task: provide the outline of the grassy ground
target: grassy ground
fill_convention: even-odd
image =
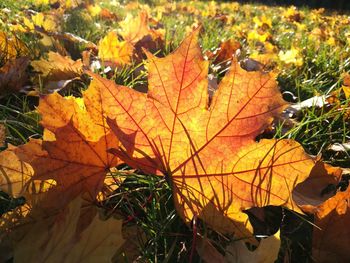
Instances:
[[[319,108],[315,107],[305,108],[294,117],[295,125],[286,131],[278,123],[274,132],[263,135],[296,139],[301,143],[308,153],[315,155],[321,155],[326,162],[344,167],[350,167],[349,152],[336,152],[328,150],[330,145],[350,141],[349,101],[340,89],[342,85],[342,75],[350,70],[350,22],[347,17],[321,10],[268,7],[260,5],[240,5],[235,3],[201,2],[188,2],[170,3],[159,1],[145,1],[139,4],[114,1],[101,1],[100,6],[109,10],[115,14],[117,19],[107,20],[93,15],[82,7],[66,11],[67,17],[61,25],[62,31],[69,32],[95,43],[109,31],[119,27],[118,21],[123,19],[128,13],[136,14],[138,10],[146,8],[165,30],[165,45],[158,55],[165,55],[174,50],[194,25],[202,25],[201,43],[204,54],[217,48],[221,41],[232,38],[238,41],[242,46],[239,58],[243,59],[249,57],[265,63],[276,72],[278,82],[286,100],[292,103],[299,102],[317,95],[330,95],[336,102],[326,107]],[[159,262],[199,262],[200,259],[193,250],[195,233],[183,223],[176,213],[173,203],[171,190],[165,179],[135,173],[129,177],[109,199],[101,204],[109,214],[116,211],[125,218],[125,225],[138,225],[146,235],[139,242],[140,258],[144,261]],[[42,133],[39,123],[39,117],[34,111],[39,99],[21,94],[10,94],[0,99],[0,122],[6,126],[7,131],[6,142],[16,145],[24,143],[31,137],[40,138]],[[269,208],[267,213],[271,215],[270,229],[282,224],[283,248],[280,253],[280,262],[310,262],[312,224],[307,222],[313,218],[306,218],[278,208]],[[25,10],[48,11],[53,8],[46,4],[38,5],[30,1],[14,1],[6,0],[0,2],[0,29],[9,33],[20,20]],[[134,75],[142,65],[135,64],[118,70],[113,77],[117,83],[134,87],[147,82],[146,73]],[[33,59],[39,58],[46,50],[38,48],[36,35],[16,31],[16,36],[25,42]],[[199,223],[198,230],[211,238],[220,250],[232,237],[221,236]],[[14,199],[4,194],[0,198],[0,212],[4,212],[22,203],[23,199]],[[225,72],[225,66],[211,64],[210,72],[220,80]],[[85,47],[76,44],[71,55],[75,59],[79,58],[79,51]],[[0,59],[0,66],[4,64]]]

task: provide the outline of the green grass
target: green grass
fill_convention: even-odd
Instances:
[[[221,40],[235,38],[243,44],[242,54],[249,54],[257,49],[257,41],[249,42],[233,30],[231,26],[247,23],[248,30],[255,30],[251,18],[264,14],[268,17],[272,17],[272,28],[267,30],[273,37],[272,41],[279,49],[287,50],[296,45],[301,51],[305,63],[300,67],[289,65],[283,65],[278,72],[278,81],[282,92],[294,93],[295,99],[285,96],[291,102],[298,102],[316,95],[329,94],[341,86],[341,74],[350,70],[349,47],[345,36],[350,30],[347,26],[340,30],[339,37],[340,44],[336,48],[323,42],[319,45],[310,39],[307,32],[318,26],[309,16],[311,11],[304,8],[305,18],[303,22],[308,29],[299,36],[296,25],[279,19],[280,9],[276,7],[264,8],[260,6],[244,5],[245,7],[232,11],[228,8],[222,7],[222,13],[227,14],[233,12],[234,21],[230,27],[211,17],[191,16],[184,11],[163,15],[161,23],[165,31],[165,48],[158,53],[163,56],[168,54],[178,46],[194,22],[199,21],[203,28],[201,39],[203,52],[217,48]],[[171,188],[165,179],[140,173],[136,173],[129,176],[113,195],[101,205],[107,213],[117,213],[124,219],[126,226],[138,226],[144,233],[144,238],[140,238],[138,249],[143,262],[189,262],[200,262],[200,258],[194,251],[196,241],[193,229],[185,225],[175,210]],[[282,124],[276,127],[275,137],[296,139],[311,155],[321,155],[326,162],[344,167],[350,167],[349,154],[342,154],[329,151],[328,147],[335,143],[342,143],[350,141],[349,101],[340,96],[340,106],[320,109],[313,107],[302,110],[296,117],[296,125],[286,132],[282,132]],[[42,134],[38,114],[34,111],[39,102],[36,98],[12,94],[0,100],[0,123],[4,123],[8,131],[6,142],[16,145],[23,144],[30,138],[40,138]],[[307,222],[313,218],[302,218],[284,209],[282,225],[282,247],[279,262],[285,262],[285,257],[293,262],[298,259],[310,259],[312,226]],[[96,43],[108,31],[119,27],[117,21],[105,21],[90,17],[83,9],[71,10],[63,26],[63,31],[72,33],[85,39]],[[111,78],[117,83],[137,89],[147,84],[147,74],[142,62],[117,70]],[[219,250],[234,237],[221,235],[207,228],[203,223],[199,221],[197,232],[210,238]],[[14,199],[2,193],[0,197],[0,212],[5,212],[23,203],[23,199]],[[22,6],[15,1],[5,1],[0,2],[0,8],[10,8],[14,14],[20,12]],[[102,6],[116,12],[119,20],[129,12],[106,1]],[[32,48],[37,38],[24,33],[20,38]],[[271,210],[271,221],[278,224],[281,211]],[[206,11],[207,2],[194,3],[199,10]],[[2,31],[8,31],[8,27],[2,14]],[[220,72],[216,75],[220,81],[224,73]],[[36,10],[47,10],[47,7],[41,7]],[[80,50],[84,48],[78,45],[75,49]],[[11,15],[6,15],[6,19],[11,19]],[[251,13],[245,13],[249,9]]]

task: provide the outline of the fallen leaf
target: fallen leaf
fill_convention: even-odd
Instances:
[[[102,222],[97,213],[90,224],[77,236],[79,219],[83,216],[82,200],[78,198],[72,202],[65,210],[55,217],[41,220],[32,225],[29,231],[19,243],[14,246],[14,262],[95,262],[110,262],[113,256],[117,250],[124,242],[121,231],[122,225],[122,220],[118,220],[111,218]],[[90,209],[95,209],[91,206]]]
[[[232,39],[230,39],[223,42],[221,42],[219,48],[209,55],[209,58],[215,58],[213,62],[215,64],[220,64],[222,63],[231,61],[237,50],[241,48],[241,47],[240,43]]]
[[[140,226],[134,225],[129,225],[125,224],[127,225],[123,225],[122,231],[122,235],[125,240],[127,240],[118,250],[114,257],[113,258],[113,262],[138,262],[137,258],[141,255],[142,251],[139,245],[147,241],[147,237],[145,233]]]
[[[129,14],[124,21],[120,22],[121,29],[118,33],[122,38],[124,40],[120,40],[117,32],[113,31],[109,32],[104,38],[100,40],[98,47],[98,56],[105,62],[111,62],[118,67],[119,66],[130,64],[133,59],[139,62],[144,58],[143,48],[153,51],[157,50],[163,44],[164,32],[161,30],[154,30],[149,27],[148,18],[148,13],[143,10],[135,17]]]
[[[19,197],[24,194],[24,190],[31,179],[33,175],[33,170],[31,166],[25,163],[21,162],[15,154],[11,151],[4,151],[0,153],[1,158],[0,159],[1,174],[0,172],[0,189],[14,197]]]
[[[36,72],[40,72],[43,77],[48,79],[51,81],[55,81],[72,79],[80,76],[83,72],[83,65],[81,60],[74,61],[70,58],[66,56],[63,56],[57,53],[53,52],[48,52],[48,59],[43,59],[31,62],[31,64]]]
[[[330,186],[334,186],[334,190],[335,189],[341,178],[343,172],[341,168],[331,166],[320,161],[317,161],[310,173],[310,176],[302,183],[296,186],[293,191],[293,199],[304,212],[311,213],[315,213],[320,205],[324,202],[329,198],[334,195],[334,191],[326,192],[324,191]]]
[[[31,64],[36,72],[40,72],[44,87],[44,88],[38,92],[42,94],[52,93],[60,90],[66,87],[70,83],[75,80],[79,79],[83,72],[83,65],[81,60],[74,61],[68,57],[59,54],[54,52],[48,52],[48,59],[43,59],[31,62]]]
[[[17,156],[12,150],[14,147],[10,145],[9,149],[1,152],[0,155],[0,190],[3,191],[16,198],[24,197],[25,204],[17,207],[1,216],[0,221],[0,252],[4,248],[4,243],[21,239],[22,234],[27,232],[22,230],[22,227],[33,220],[33,213],[30,218],[28,216],[33,210],[41,206],[40,203],[47,196],[47,192],[55,186],[54,180],[40,181],[33,180],[34,170],[29,164],[22,161]],[[45,209],[44,215],[52,213],[56,211],[56,207],[52,206],[52,202],[58,202],[51,199],[49,203],[51,202],[51,207],[54,209]],[[36,214],[40,213],[37,209]],[[38,209],[42,212],[42,208]],[[17,231],[20,227],[20,232]]]
[[[254,251],[250,251],[247,247],[243,241],[234,241],[226,250],[225,262],[230,263],[243,263],[247,262],[256,263],[271,263],[277,261],[279,251],[281,244],[280,235],[279,231],[274,235],[261,240],[259,246]]]
[[[348,73],[344,73],[342,77],[343,77],[343,86],[341,87],[345,95],[345,97],[347,100],[350,96],[350,74]]]
[[[111,31],[101,40],[100,41],[98,47],[98,55],[102,61],[109,61],[116,64],[117,66],[131,63],[131,58],[133,53],[134,47],[129,42],[125,41],[120,41],[116,32],[112,31]]]
[[[293,47],[290,50],[284,51],[281,50],[278,55],[279,59],[286,64],[293,64],[298,67],[303,65],[303,58],[302,58],[300,53],[299,50]]]
[[[123,21],[119,23],[121,28],[120,34],[123,38],[126,41],[134,45],[139,41],[143,39],[145,36],[149,35],[154,39],[161,38],[163,37],[161,31],[154,30],[149,28],[148,21],[148,14],[146,11],[142,11],[140,12],[139,12],[138,16],[134,17],[130,14],[128,14],[124,21]]]
[[[22,56],[26,56],[29,55],[29,51],[25,44],[16,37],[15,36],[11,37],[10,37],[5,33],[0,31],[0,61],[4,60],[5,62],[11,59],[15,59]]]
[[[12,160],[4,157],[3,169],[7,169],[8,184],[15,183],[16,178],[23,178],[22,167],[22,162],[28,164],[34,172],[31,180],[45,181],[50,179],[56,181],[57,185],[50,192],[59,200],[48,206],[63,206],[82,192],[87,192],[93,201],[99,192],[103,188],[105,177],[109,169],[119,164],[119,160],[111,154],[107,153],[107,149],[118,146],[118,140],[110,131],[105,120],[105,108],[110,106],[107,102],[102,100],[97,89],[93,86],[84,93],[83,99],[77,99],[72,97],[64,98],[56,93],[42,97],[39,104],[38,110],[42,117],[42,124],[45,128],[43,140],[33,139],[26,144],[18,147],[13,147],[8,150],[16,154],[20,161],[16,163],[12,162],[13,167],[7,167]]]
[[[336,152],[345,152],[350,151],[350,142],[345,142],[347,143],[335,143],[331,145],[326,149]]]
[[[350,98],[350,87],[348,86],[342,86],[342,89],[345,95],[345,98],[348,99]]]
[[[0,68],[0,98],[12,93],[22,91],[24,86],[28,80],[28,76],[26,72],[27,67],[29,64],[29,57],[22,57],[8,61],[5,65]]]
[[[350,254],[348,249],[350,242],[350,231],[348,225],[350,221],[350,187],[348,187],[346,191],[337,193],[336,195],[330,198],[317,208],[315,222],[318,228],[314,227],[313,236],[313,246],[312,255],[315,262],[320,262],[324,263],[329,262],[350,262]]]
[[[37,13],[31,17],[31,23],[33,24],[28,24],[29,29],[33,30],[37,27],[44,29],[47,32],[54,32],[59,31],[61,30],[60,25],[60,20],[58,14],[54,13],[55,12],[49,13],[44,13],[38,12],[40,13]]]
[[[49,141],[31,140],[26,144],[15,149],[15,153],[24,161],[30,164],[33,168],[35,172],[33,179],[43,181],[51,179],[57,181],[57,194],[61,195],[60,202],[64,204],[82,192],[87,192],[92,200],[96,197],[102,187],[108,168],[116,166],[118,163],[117,159],[106,153],[106,141],[111,146],[117,143],[115,138],[111,133],[101,137],[99,141],[95,142],[88,141],[70,122],[67,126],[57,129],[54,141]]]
[[[198,254],[204,262],[208,263],[213,262],[219,263],[223,263],[225,262],[224,257],[212,244],[207,238],[199,236],[197,236],[196,239],[196,250]]]
[[[46,225],[45,217],[56,218],[57,213],[63,210],[75,197],[85,194],[85,199],[95,200],[100,191],[104,189],[105,177],[109,170],[119,164],[119,160],[107,152],[108,148],[117,146],[118,141],[106,125],[105,107],[111,106],[99,96],[99,90],[93,86],[83,93],[83,98],[64,98],[56,93],[41,97],[38,110],[42,117],[42,124],[45,128],[43,140],[32,139],[27,144],[17,147],[12,146],[7,150],[0,153],[0,177],[1,189],[15,196],[24,196],[27,202],[25,206],[20,207],[2,217],[0,223],[2,231],[1,242],[9,239],[16,243],[21,240],[23,236],[32,235],[30,238],[36,237],[37,232],[30,232],[27,226],[39,221],[39,226]],[[85,220],[78,224],[80,230],[90,223]],[[77,253],[84,252],[81,247],[77,247]],[[47,221],[48,229],[52,226]],[[41,238],[39,242],[47,242]],[[112,248],[116,253],[116,247]]]
[[[171,182],[174,194],[176,208],[183,219],[189,223],[196,215],[216,230],[230,233],[235,232],[238,237],[251,237],[252,228],[243,210],[253,207],[260,207],[268,205],[281,205],[300,212],[290,195],[295,185],[305,180],[314,164],[313,160],[307,155],[299,144],[291,140],[262,140],[256,143],[255,139],[285,107],[275,81],[270,75],[259,72],[245,72],[234,60],[229,72],[220,83],[210,105],[208,105],[208,62],[204,61],[198,43],[198,30],[185,39],[175,52],[164,58],[157,58],[147,52],[148,59],[149,87],[147,95],[118,85],[91,73],[102,90],[101,96],[115,101],[113,110],[108,113],[108,123],[123,146],[110,151],[132,167],[140,169],[147,173],[165,175]]]

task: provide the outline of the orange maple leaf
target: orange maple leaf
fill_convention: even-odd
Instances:
[[[121,30],[120,34],[123,38],[125,40],[130,43],[134,45],[139,41],[143,39],[145,36],[150,35],[153,39],[162,38],[163,36],[161,32],[156,30],[151,29],[148,24],[148,13],[144,10],[140,12],[139,12],[138,16],[134,18],[131,14],[128,14],[124,21],[120,22]]]
[[[222,63],[231,61],[236,51],[241,48],[241,47],[240,43],[232,39],[229,39],[225,41],[220,43],[220,45],[218,49],[214,50],[214,52],[207,52],[207,55],[209,59],[214,59],[213,63],[216,64],[220,64]]]
[[[251,235],[252,228],[243,210],[255,206],[282,205],[296,211],[300,211],[291,198],[291,192],[296,184],[305,180],[314,164],[313,160],[307,155],[299,144],[291,140],[262,140],[256,143],[255,139],[286,106],[271,75],[258,72],[245,72],[234,60],[230,71],[221,82],[212,102],[208,105],[208,62],[204,61],[198,43],[198,30],[186,38],[175,52],[164,58],[157,58],[148,53],[149,91],[145,94],[115,84],[96,75],[92,75],[101,87],[101,97],[114,99],[113,111],[108,112],[108,123],[121,142],[122,146],[111,151],[128,164],[145,172],[165,175],[170,181],[173,189],[176,207],[181,216],[189,223],[196,215],[216,229],[227,232],[236,232],[237,236],[246,237]]]
[[[100,40],[98,48],[99,52],[98,54],[101,59],[106,62],[112,62],[118,66],[132,63],[131,62],[132,58],[139,61],[143,58],[142,47],[146,48],[150,50],[156,51],[158,47],[162,45],[163,41],[163,31],[151,29],[148,22],[148,14],[146,11],[142,11],[135,17],[129,14],[124,21],[120,22],[121,29],[118,35],[122,36],[123,40],[119,40],[117,32],[112,31],[107,34],[104,38]]]
[[[7,188],[17,182],[18,178],[26,178],[31,181],[35,180],[42,181],[52,179],[58,184],[49,191],[58,198],[57,204],[63,206],[78,195],[82,193],[88,193],[93,200],[102,189],[106,174],[110,168],[114,167],[120,162],[116,157],[108,153],[107,149],[118,146],[118,140],[111,132],[105,121],[106,116],[104,108],[109,107],[108,102],[103,101],[98,94],[98,90],[93,86],[85,92],[83,100],[71,97],[65,98],[56,93],[42,97],[38,109],[42,117],[42,124],[45,129],[43,140],[31,139],[27,144],[17,147],[13,147],[1,153],[2,160],[1,165],[5,180],[2,189]],[[14,161],[14,156],[8,155],[8,151],[15,153],[20,162],[16,161],[16,168],[9,162],[11,157]],[[29,165],[24,172],[22,162]],[[27,180],[21,183],[26,184]],[[19,192],[23,190],[15,190]]]
[[[60,239],[65,232],[54,233],[52,238],[46,244],[47,232],[55,221],[59,220],[60,212],[78,196],[83,196],[89,200],[94,200],[103,189],[106,175],[110,169],[118,164],[119,160],[114,156],[108,153],[107,148],[118,146],[118,141],[106,124],[104,108],[110,106],[98,94],[98,90],[93,86],[84,93],[83,99],[78,99],[71,97],[65,98],[55,93],[41,98],[38,110],[42,117],[42,124],[45,128],[43,140],[31,139],[27,144],[17,147],[10,146],[9,149],[0,153],[0,188],[5,191],[16,196],[24,196],[27,202],[25,206],[19,207],[3,216],[0,221],[1,234],[0,239],[10,240],[15,243],[20,242],[17,248],[19,252],[15,252],[15,257],[20,258],[26,254],[26,249],[34,244],[42,247],[47,244],[47,254],[56,247],[56,238]],[[114,222],[103,224],[98,223],[97,217],[85,230],[88,236],[82,239],[83,243],[77,243],[73,257],[79,256],[84,249],[89,247],[89,235],[99,236],[96,230],[99,225],[116,226]],[[115,248],[101,243],[96,244],[90,247],[93,252],[90,256],[98,257],[103,249],[107,249],[114,253]],[[72,232],[67,242],[74,241],[80,233],[78,230]],[[76,225],[68,225],[81,231],[80,222]],[[36,237],[40,239],[37,243],[31,241]],[[104,235],[98,238],[109,238]],[[60,253],[61,248],[55,253]],[[39,256],[34,253],[33,257]]]

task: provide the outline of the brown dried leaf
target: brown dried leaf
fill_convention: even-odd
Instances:
[[[28,80],[28,77],[26,71],[27,67],[29,64],[29,57],[22,57],[15,59],[7,61],[7,62],[4,66],[0,68],[0,98],[12,93],[21,91]]]
[[[313,237],[313,250],[312,255],[316,263],[317,262],[323,263],[340,262],[350,262],[350,253],[349,249],[350,239],[350,230],[349,226],[350,218],[350,187],[348,187],[346,191],[337,193],[336,195],[330,198],[317,208],[315,223],[319,228],[314,228]]]

